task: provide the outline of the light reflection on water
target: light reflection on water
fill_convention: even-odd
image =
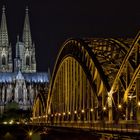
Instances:
[[[2,136],[1,135],[0,140],[100,140],[96,138],[98,137],[92,137],[94,136],[90,137],[89,135],[85,134],[70,133],[56,132],[49,132],[46,134],[35,133],[31,136],[30,137],[24,134],[23,134],[20,136],[16,134],[16,131],[14,135],[14,133],[7,132]]]
[[[100,137],[87,132],[80,132],[76,133],[78,132],[72,133],[72,132],[52,131],[48,131],[47,134],[42,133],[40,134],[39,132],[35,133],[31,136],[26,136],[28,135],[23,132],[19,133],[22,135],[18,135],[15,131],[14,133],[12,132],[7,132],[3,135],[0,136],[0,140],[107,140],[109,139],[105,136]],[[118,138],[118,140],[120,140],[123,138]],[[128,140],[128,138],[124,139],[122,140]],[[111,139],[109,140],[113,140],[115,139]],[[130,139],[133,140],[135,139]],[[117,140],[116,138],[115,140]]]

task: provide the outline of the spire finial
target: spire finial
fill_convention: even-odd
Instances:
[[[5,12],[5,5],[3,5],[2,10],[4,14]]]
[[[17,42],[19,42],[19,35],[17,35]]]
[[[26,8],[26,14],[28,14],[28,10],[29,10],[27,5]]]

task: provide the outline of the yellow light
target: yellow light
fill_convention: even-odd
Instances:
[[[7,122],[3,122],[3,124],[9,124]]]
[[[119,103],[118,108],[121,109],[122,107],[121,103],[120,105]]]
[[[20,122],[16,122],[16,124],[20,124]]]
[[[30,138],[31,137],[33,133],[32,132],[31,130],[29,133]]]
[[[72,113],[68,112],[69,115]]]
[[[105,105],[103,108],[104,112],[106,109]]]
[[[64,117],[66,113],[64,111],[63,113]]]
[[[139,100],[138,105],[140,108],[140,102]]]
[[[57,114],[60,116],[61,116],[61,113]]]
[[[74,113],[77,114],[77,111],[75,109]]]
[[[84,110],[82,108],[82,113],[84,113]]]
[[[9,123],[9,124],[13,124],[14,122],[12,119]]]
[[[93,108],[91,108],[90,111],[93,112]]]

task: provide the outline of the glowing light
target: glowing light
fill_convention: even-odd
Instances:
[[[61,116],[61,113],[57,114],[60,116]]]
[[[8,124],[8,122],[3,122],[3,124]]]
[[[119,103],[118,108],[121,109],[122,107],[121,103],[120,105]]]
[[[9,124],[13,124],[14,122],[12,119],[9,123]]]
[[[93,108],[91,108],[90,111],[93,112]]]
[[[16,124],[20,124],[20,122],[16,122]]]
[[[103,108],[104,112],[106,109],[105,105]]]
[[[68,112],[69,115],[72,113]]]
[[[63,113],[64,117],[66,114],[64,111]]]
[[[139,100],[138,105],[140,108],[140,102]]]
[[[31,131],[28,133],[30,137],[32,136],[33,132]]]
[[[77,114],[77,111],[75,109],[74,113]]]
[[[84,113],[84,110],[82,108],[82,113]]]

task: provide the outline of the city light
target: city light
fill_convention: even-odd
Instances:
[[[77,111],[75,109],[74,113],[77,114]]]
[[[66,114],[64,111],[63,113],[64,117]]]
[[[84,110],[82,108],[82,113],[84,113]]]
[[[33,132],[31,131],[28,133],[30,137],[32,136]]]
[[[72,113],[68,112],[69,115]]]
[[[8,123],[12,125],[14,122],[13,120],[12,120]]]
[[[140,102],[139,100],[138,105],[140,108]]]
[[[103,110],[106,111],[106,107],[104,105]]]
[[[90,111],[93,112],[93,108],[91,108]]]
[[[15,123],[19,125],[20,123],[21,122],[17,122]]]
[[[3,124],[7,124],[9,123],[5,121],[4,123],[3,121]]]
[[[121,103],[120,105],[119,103],[118,108],[121,109],[122,107]]]

